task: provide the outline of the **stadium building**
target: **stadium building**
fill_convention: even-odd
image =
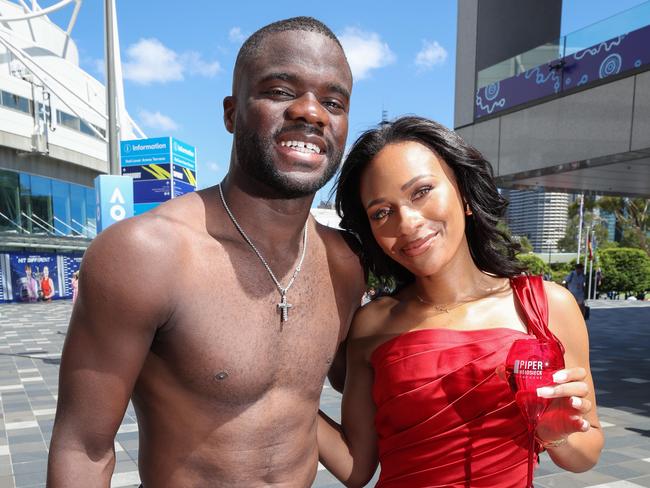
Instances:
[[[82,0],[65,0],[42,9],[35,0],[29,2],[0,0],[0,301],[33,301],[32,280],[38,285],[46,266],[55,286],[55,298],[71,297],[70,279],[73,272],[78,268],[82,253],[96,234],[96,206],[93,179],[108,172],[106,141],[106,105],[104,85],[80,68],[78,50],[71,36]],[[122,105],[120,114],[122,139],[134,139],[144,137]],[[47,14],[56,10],[69,13],[69,23],[64,29],[50,21]]]

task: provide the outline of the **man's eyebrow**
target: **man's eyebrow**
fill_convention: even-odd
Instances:
[[[291,82],[297,83],[296,82],[300,81],[297,75],[286,72],[273,72],[264,76],[259,82],[263,83],[276,80]],[[347,100],[349,100],[351,95],[349,90],[342,85],[337,83],[330,83],[326,85],[326,90],[330,91],[335,92],[343,96]]]
[[[263,77],[260,81],[263,83],[269,81],[278,80],[294,82],[298,80],[298,76],[285,72],[272,72]]]
[[[327,85],[327,90],[335,92],[343,96],[346,100],[350,100],[350,91],[348,90],[343,86],[339,84],[335,83],[331,83]]]

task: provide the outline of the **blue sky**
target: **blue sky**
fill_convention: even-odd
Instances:
[[[342,40],[356,76],[351,108],[348,143],[352,142],[360,133],[380,121],[384,109],[390,118],[409,113],[427,116],[448,126],[453,125],[456,30],[456,2],[451,0],[425,1],[353,0],[298,4],[294,1],[179,1],[167,0],[147,1],[117,0],[117,9],[127,109],[149,137],[172,135],[198,148],[198,186],[207,187],[221,180],[228,168],[231,140],[222,123],[222,98],[230,93],[232,67],[243,38],[260,27],[275,20],[298,15],[311,15],[325,22]],[[79,49],[81,66],[100,80],[103,55],[103,0],[85,0],[72,35]],[[643,2],[638,0],[564,0],[562,33],[571,32]],[[67,22],[72,8],[51,17],[54,21]],[[329,185],[315,198],[315,204],[327,197]],[[54,1],[42,1],[42,5],[52,5]]]

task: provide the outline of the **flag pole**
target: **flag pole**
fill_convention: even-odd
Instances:
[[[581,249],[582,230],[583,224],[583,220],[584,198],[584,192],[580,196],[579,218],[578,233],[578,237],[577,239],[578,245],[576,263],[580,263]]]
[[[593,270],[594,262],[594,257],[592,252],[591,241],[591,235],[593,232],[592,230],[589,234],[589,284],[587,287],[587,297],[590,301],[591,299],[591,271]]]

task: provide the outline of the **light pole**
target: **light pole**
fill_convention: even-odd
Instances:
[[[114,175],[120,175],[120,169],[119,146],[120,142],[119,129],[117,119],[117,93],[116,89],[114,36],[116,11],[115,6],[115,0],[104,0],[105,26],[105,58],[106,80],[107,128],[107,155],[109,167],[109,174]]]

